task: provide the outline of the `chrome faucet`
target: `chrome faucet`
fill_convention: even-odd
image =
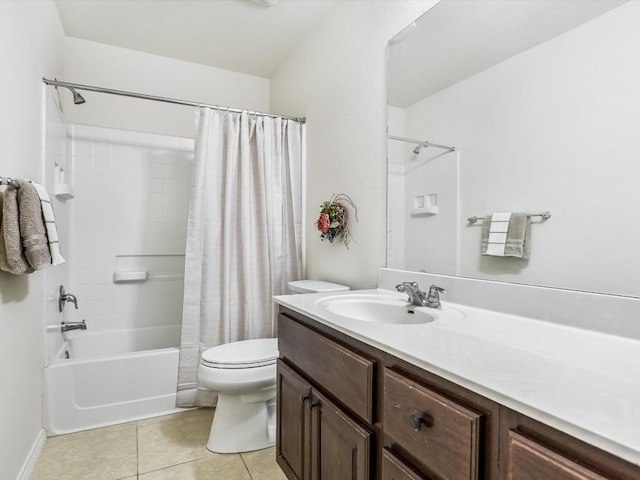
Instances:
[[[61,324],[61,332],[65,332],[73,330],[85,330],[87,329],[86,320],[82,320],[81,322],[64,322],[64,320]]]
[[[401,292],[406,293],[409,297],[408,301],[413,305],[420,306],[424,306],[427,299],[426,293],[419,289],[419,285],[415,282],[403,282],[395,286],[397,291]]]
[[[422,306],[432,308],[441,308],[440,297],[438,295],[446,293],[446,290],[435,285],[430,286],[428,293],[426,293],[419,288],[417,282],[403,282],[395,286],[397,291],[406,293],[409,297],[408,301],[413,305],[418,306]]]
[[[59,289],[58,304],[59,312],[62,312],[67,301],[74,304],[76,311],[78,308],[76,295],[70,293],[66,293],[63,285],[60,285]]]

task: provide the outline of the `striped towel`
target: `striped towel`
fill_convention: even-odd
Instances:
[[[509,223],[511,216],[511,212],[497,212],[492,214],[491,218],[486,255],[499,256],[505,256],[505,249],[507,241],[507,235],[509,228]]]
[[[516,213],[506,212],[497,212],[483,218],[483,224],[481,250],[481,254],[489,256],[510,257],[514,257],[524,259],[529,259],[530,255],[530,219],[528,214],[523,212]]]
[[[41,202],[42,212],[44,218],[49,247],[52,259],[51,264],[55,266],[65,262],[65,259],[62,257],[59,246],[59,241],[54,214],[50,198],[44,186],[34,182],[31,183],[37,192]]]

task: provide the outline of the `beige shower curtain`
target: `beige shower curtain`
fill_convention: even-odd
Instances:
[[[177,406],[210,406],[216,402],[216,395],[198,387],[197,370],[201,353],[208,348],[233,341],[274,336],[275,308],[270,297],[286,292],[287,281],[301,277],[302,191],[302,124],[293,120],[252,114],[230,112],[201,107],[196,114],[197,133],[187,235],[182,336],[181,342],[177,397]]]

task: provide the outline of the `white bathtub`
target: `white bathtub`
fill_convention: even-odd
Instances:
[[[44,369],[47,404],[47,427],[50,436],[67,433],[180,411],[175,407],[180,329],[180,325],[109,332],[72,331],[66,334],[67,339],[50,365]]]

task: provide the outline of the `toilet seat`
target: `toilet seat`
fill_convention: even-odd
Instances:
[[[242,369],[262,367],[275,364],[278,357],[277,343],[277,339],[273,338],[266,339],[256,339],[233,342],[217,346],[206,350],[201,357],[201,365],[208,368],[225,369]]]

